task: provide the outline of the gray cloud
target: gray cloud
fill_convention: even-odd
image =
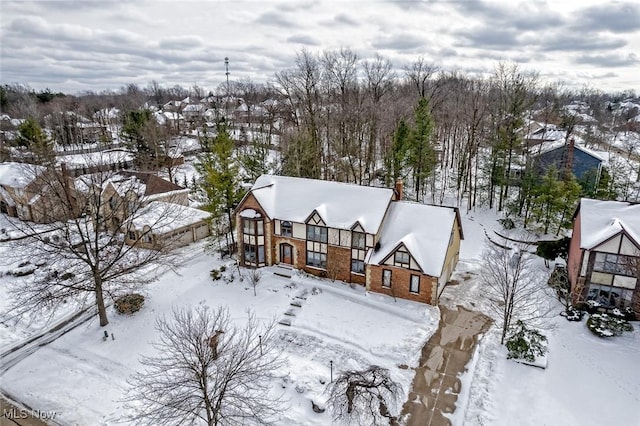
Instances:
[[[622,55],[613,53],[611,54],[603,54],[595,55],[587,54],[576,57],[573,61],[578,64],[594,65],[599,67],[610,68],[637,66],[640,62],[640,58],[635,54],[631,53],[627,55]]]
[[[640,30],[640,4],[636,3],[609,3],[587,8],[580,12],[576,18],[577,25],[574,27],[589,31],[609,31],[615,33],[626,33]]]
[[[359,27],[360,23],[356,21],[344,13],[341,13],[334,16],[333,21],[334,22],[338,24],[342,24],[354,27]]]
[[[575,33],[569,34],[557,32],[545,37],[534,41],[535,35],[531,39],[532,44],[538,45],[540,49],[547,52],[560,51],[582,51],[609,50],[623,47],[627,45],[627,41],[621,38],[605,37],[601,36]]]
[[[164,39],[160,40],[158,47],[162,49],[186,49],[190,48],[199,47],[203,45],[202,39],[200,37],[192,36],[177,36],[175,37],[168,37]]]
[[[469,47],[502,50],[507,47],[516,46],[521,44],[518,38],[520,34],[516,30],[507,28],[486,26],[480,27],[473,27],[456,32],[457,36],[461,37],[462,40],[454,44],[461,47]]]
[[[299,35],[294,35],[287,38],[286,41],[289,43],[302,44],[312,46],[317,46],[321,44],[318,40],[311,36],[302,34],[297,34]]]
[[[270,11],[262,14],[253,22],[264,25],[271,26],[280,27],[284,28],[299,27],[297,23],[291,20],[286,18],[281,12],[277,11]]]
[[[423,38],[414,34],[405,32],[380,36],[372,42],[372,46],[376,49],[391,49],[399,51],[412,51],[425,46],[426,42]]]

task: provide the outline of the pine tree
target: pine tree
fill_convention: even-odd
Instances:
[[[32,118],[27,118],[18,128],[18,134],[15,143],[18,146],[26,148],[32,153],[34,162],[42,165],[50,164],[55,156],[53,149],[53,142],[45,133],[40,126],[37,121]]]
[[[408,167],[411,169],[416,193],[416,200],[419,200],[420,196],[424,191],[427,179],[434,171],[436,164],[435,150],[431,141],[433,130],[433,123],[429,109],[428,101],[421,97],[415,110],[415,124],[410,132],[408,140],[407,153]]]
[[[205,210],[211,213],[211,218],[214,223],[222,226],[226,236],[230,234],[231,244],[235,245],[235,239],[232,231],[234,223],[233,218],[233,210],[244,194],[240,185],[239,168],[234,153],[234,143],[224,125],[218,125],[217,137],[203,139],[203,144],[206,148],[200,159],[198,170],[201,177],[199,186],[206,199]]]
[[[400,120],[395,132],[394,132],[392,144],[385,159],[386,177],[386,184],[387,186],[392,184],[400,178],[404,174],[404,170],[407,160],[407,150],[408,140],[410,132],[409,128],[404,120]]]

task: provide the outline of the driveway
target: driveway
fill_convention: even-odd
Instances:
[[[453,310],[440,305],[441,317],[438,329],[423,348],[421,357],[407,402],[403,406],[400,418],[407,426],[432,426],[451,425],[451,421],[444,415],[452,413],[455,409],[455,404],[461,389],[461,383],[458,376],[465,371],[465,367],[472,357],[479,338],[487,331],[491,324],[491,319],[481,313],[470,311],[460,306]]]

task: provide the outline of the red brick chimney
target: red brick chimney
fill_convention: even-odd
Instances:
[[[400,201],[403,200],[403,194],[404,190],[403,183],[402,179],[398,179],[395,184],[395,187],[396,201]]]

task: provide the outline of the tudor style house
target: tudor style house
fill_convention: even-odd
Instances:
[[[342,183],[290,177],[263,175],[256,182],[240,203],[236,210],[240,263],[245,266],[258,267],[283,263],[319,276],[365,285],[368,290],[436,305],[439,293],[451,276],[458,259],[460,243],[463,236],[459,214],[456,208],[433,206],[402,201],[402,183],[398,182],[395,189],[370,187]]]
[[[583,198],[573,218],[573,230],[568,259],[568,273],[574,302],[593,300],[606,308],[632,308],[636,314],[640,316],[640,204],[614,201],[601,201]]]
[[[42,166],[24,163],[6,162],[0,164],[0,212],[24,221],[29,221],[37,223],[48,223],[71,217],[77,213],[74,209],[65,208],[60,202],[60,194],[64,193],[73,201],[76,196],[75,189],[71,180],[67,178],[63,172],[46,168]],[[63,185],[66,190],[62,191]]]

